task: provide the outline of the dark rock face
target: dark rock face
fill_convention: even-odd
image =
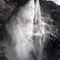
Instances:
[[[14,8],[14,5],[12,3],[11,5],[6,3],[4,0],[0,0],[0,21],[3,20],[7,20],[7,19],[10,15],[12,12]]]
[[[53,19],[53,23],[52,23],[55,27],[56,29],[57,27],[58,31],[57,38],[50,35],[50,37],[48,37],[48,40],[45,46],[44,45],[43,55],[46,56],[42,59],[45,60],[60,60],[60,32],[59,34],[60,30],[60,11],[59,13],[60,9],[60,6],[59,6],[54,3],[50,1],[42,1],[41,4],[44,8],[46,8],[46,9],[45,13],[46,11],[50,13],[51,18]],[[46,7],[44,7],[44,6],[45,6]],[[55,30],[54,29],[54,31],[55,31]]]

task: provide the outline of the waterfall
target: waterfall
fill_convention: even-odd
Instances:
[[[45,40],[46,40],[47,34],[53,33],[52,32],[52,30],[49,24],[46,23],[44,19],[46,18],[42,17],[41,8],[40,7],[39,0],[35,0],[37,1],[35,3],[34,0],[30,0],[25,6],[21,7],[19,7],[19,9],[16,14],[12,16],[9,20],[9,23],[6,24],[6,30],[7,30],[9,35],[11,38],[12,42],[10,48],[8,50],[7,54],[6,54],[8,58],[8,60],[43,60],[41,59],[42,55],[42,52]],[[46,27],[48,27],[49,30],[48,31]]]
[[[30,39],[32,34],[33,34],[33,25],[34,11],[34,0],[30,0],[25,6],[21,7],[19,7],[19,9],[17,13],[11,17],[9,24],[6,24],[6,28],[12,40],[12,45],[15,45],[13,46],[9,49],[9,50],[6,55],[7,55],[8,59],[9,60],[33,60],[32,56],[31,56],[30,52],[34,50],[34,47],[32,39]]]

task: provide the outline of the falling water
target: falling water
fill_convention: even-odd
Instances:
[[[7,54],[6,54],[8,58],[8,60],[43,60],[41,58],[43,46],[44,46],[44,43],[46,39],[47,34],[50,34],[51,33],[51,29],[50,28],[51,28],[47,23],[46,24],[44,20],[42,20],[41,12],[40,3],[39,5],[39,0],[36,0],[35,4],[34,1],[35,0],[30,0],[24,7],[20,7],[19,11],[14,15],[12,16],[9,23],[7,25],[6,23],[6,28],[12,40],[12,42],[10,48],[8,50]],[[48,28],[49,26],[50,31],[49,32],[46,28],[46,25]]]

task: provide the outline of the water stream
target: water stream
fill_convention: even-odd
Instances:
[[[42,55],[42,52],[45,40],[46,40],[47,34],[51,33],[50,32],[49,30],[49,33],[46,29],[46,26],[50,28],[51,27],[47,24],[46,24],[44,20],[42,20],[41,10],[39,2],[39,0],[35,0],[37,1],[35,3],[34,0],[30,0],[24,7],[20,7],[18,12],[14,15],[12,16],[9,23],[7,24],[6,25],[7,30],[12,40],[12,44],[10,48],[8,49],[8,53],[6,54],[8,58],[8,60],[43,60],[41,59]]]

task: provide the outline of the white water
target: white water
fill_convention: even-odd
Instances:
[[[36,60],[41,60],[41,58],[43,46],[47,36],[46,34],[52,33],[50,31],[51,31],[50,26],[46,23],[43,21],[45,20],[41,20],[45,18],[42,18],[41,13],[40,5],[39,4],[39,0],[36,1],[36,5],[34,2],[34,0],[30,0],[24,7],[20,7],[20,9],[17,14],[17,15],[12,16],[12,18],[10,20],[9,24],[6,24],[6,27],[9,34],[12,39],[12,44],[8,51],[7,55],[8,59],[9,60],[34,60],[34,59],[31,53],[31,51],[36,58]],[[46,30],[46,26],[48,26],[50,30],[49,32]],[[32,24],[34,23],[34,20],[36,24]],[[38,24],[37,22],[38,20]]]

